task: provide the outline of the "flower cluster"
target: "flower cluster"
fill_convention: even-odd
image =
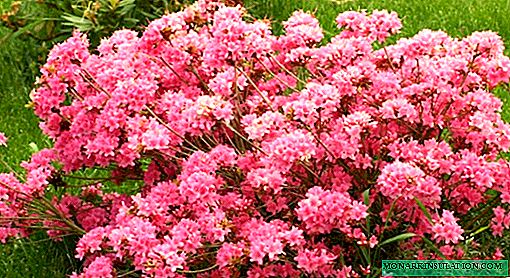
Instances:
[[[337,19],[339,34],[323,44],[323,33],[314,15],[296,11],[284,24],[284,35],[275,36],[266,20],[249,20],[242,6],[230,7],[218,1],[199,1],[180,12],[169,14],[150,23],[142,34],[123,29],[104,39],[95,51],[89,51],[86,35],[78,33],[53,49],[31,96],[42,129],[54,142],[54,147],[34,154],[30,162],[23,163],[27,178],[21,182],[12,174],[0,174],[0,241],[27,235],[36,228],[46,229],[51,237],[80,234],[75,257],[84,260],[84,268],[74,277],[113,277],[135,273],[149,277],[179,277],[187,275],[271,277],[323,276],[352,277],[377,273],[376,256],[396,258],[409,253],[395,253],[396,248],[380,248],[387,244],[400,245],[421,258],[448,256],[482,258],[502,255],[500,249],[470,253],[463,240],[481,231],[489,224],[496,236],[509,229],[510,164],[499,156],[510,148],[510,126],[501,120],[501,102],[490,91],[510,79],[510,59],[504,55],[501,39],[493,32],[480,32],[457,40],[440,31],[426,30],[388,46],[384,41],[402,27],[396,14],[383,11],[342,13]],[[65,192],[49,200],[47,191]],[[469,248],[478,248],[474,237]]]

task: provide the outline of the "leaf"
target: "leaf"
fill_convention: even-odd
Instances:
[[[364,203],[368,208],[370,205],[370,187],[363,192],[363,197]],[[368,214],[366,218],[366,231],[370,234],[371,227],[370,226],[370,214]]]
[[[36,143],[32,142],[30,142],[29,144],[30,150],[31,148],[32,153],[36,153],[40,150],[39,149]]]
[[[497,190],[491,189],[489,189],[484,193],[492,197],[494,197],[498,196],[499,192]]]
[[[388,244],[399,241],[407,239],[413,237],[418,236],[414,233],[404,233],[399,235],[398,235],[386,240],[382,242],[378,245],[380,247],[385,245]]]
[[[85,32],[92,30],[94,26],[93,22],[85,18],[65,13],[67,14],[62,15],[62,18],[68,22],[63,22],[63,25],[75,27],[79,29],[80,31]]]
[[[27,33],[31,30],[37,25],[39,24],[39,21],[35,21],[35,22],[30,23],[20,28],[14,32],[10,32],[6,35],[0,40],[0,44],[2,44],[7,41],[9,40],[13,40],[19,36]]]
[[[470,237],[474,237],[476,235],[490,228],[489,227],[488,225],[486,226],[484,226],[480,228],[474,232],[470,234]]]
[[[390,207],[387,215],[386,218],[383,228],[383,232],[385,230],[388,225],[389,219],[391,218],[394,207],[397,201],[400,197],[399,195],[392,203]],[[381,234],[383,233],[382,231]]]
[[[423,241],[439,256],[443,259],[447,259],[445,255],[436,247],[434,243],[425,237],[422,237]]]
[[[432,218],[426,207],[424,205],[418,198],[414,197],[414,199],[417,204],[420,208],[421,210],[427,218],[430,224],[432,225],[433,223]]]
[[[135,10],[136,9],[136,5],[135,0],[122,0],[124,1],[120,1],[120,3],[118,6],[119,9],[117,13],[122,16],[127,14]]]
[[[370,188],[369,188],[363,192],[363,195],[364,203],[367,207],[368,206],[370,205]]]

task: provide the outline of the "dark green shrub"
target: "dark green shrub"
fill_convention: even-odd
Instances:
[[[115,30],[122,28],[138,29],[149,21],[160,16],[166,12],[172,12],[178,10],[182,5],[193,1],[187,0],[178,1],[174,0],[29,0],[25,1],[12,1],[9,8],[8,3],[4,3],[3,11],[0,8],[1,24],[12,30],[10,34],[0,39],[0,43],[14,36],[31,37],[47,48],[54,43],[69,37],[74,29],[88,33],[92,45],[97,44],[101,38],[109,35]]]

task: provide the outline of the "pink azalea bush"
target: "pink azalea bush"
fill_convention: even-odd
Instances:
[[[184,10],[152,21],[142,34],[123,29],[102,41],[98,48],[90,51],[86,35],[78,33],[53,49],[31,96],[41,129],[54,141],[54,148],[42,150],[22,165],[27,171],[23,181],[11,173],[0,175],[0,241],[29,235],[35,229],[46,229],[51,237],[79,234],[75,257],[84,260],[83,270],[73,277],[113,277],[133,272],[149,277],[212,276],[286,277],[309,276],[357,277],[363,275],[379,276],[380,259],[443,258],[458,259],[503,256],[497,248],[482,253],[473,235],[490,226],[486,236],[499,237],[510,227],[510,164],[498,156],[510,148],[510,126],[501,120],[501,101],[490,92],[496,85],[510,81],[510,59],[503,54],[503,44],[497,33],[479,32],[458,40],[440,31],[423,30],[413,37],[388,46],[383,42],[402,27],[396,14],[383,11],[342,13],[336,19],[340,32],[326,43],[317,19],[307,13],[296,11],[284,24],[284,35],[275,36],[268,21],[248,19],[245,9],[202,0]],[[133,196],[114,189],[135,183],[143,184]],[[64,195],[49,197],[48,191],[64,189]],[[95,169],[94,175],[76,177],[86,169]],[[82,187],[71,191],[72,184]],[[75,183],[87,179],[89,184]]]

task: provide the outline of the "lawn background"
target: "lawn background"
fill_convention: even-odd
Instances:
[[[334,20],[339,13],[346,10],[364,10],[384,9],[396,11],[403,20],[403,31],[395,38],[412,36],[422,29],[426,28],[436,30],[440,29],[456,37],[466,36],[475,31],[490,30],[496,31],[503,37],[506,46],[510,49],[510,0],[427,0],[379,0],[374,1],[336,0],[245,0],[245,5],[255,17],[272,19],[276,34],[281,31],[281,21],[286,19],[294,10],[301,9],[313,12],[322,24],[327,38],[337,34]],[[12,168],[19,172],[19,162],[28,159],[33,150],[30,144],[34,143],[40,148],[51,146],[49,141],[38,130],[38,121],[31,111],[24,106],[29,100],[29,94],[38,71],[37,67],[42,60],[43,47],[29,38],[19,38],[2,39],[10,33],[8,29],[0,27],[0,130],[9,137],[8,148],[0,148],[0,157],[6,164],[0,164],[0,171],[5,172]],[[30,239],[19,241],[0,247],[0,277],[64,277],[72,272],[77,266],[73,258],[72,243],[68,242],[55,243],[47,240],[43,235],[39,234]],[[504,101],[503,119],[510,121],[509,94],[505,89],[500,88],[495,93]],[[0,0],[0,13],[9,8],[12,0]]]

